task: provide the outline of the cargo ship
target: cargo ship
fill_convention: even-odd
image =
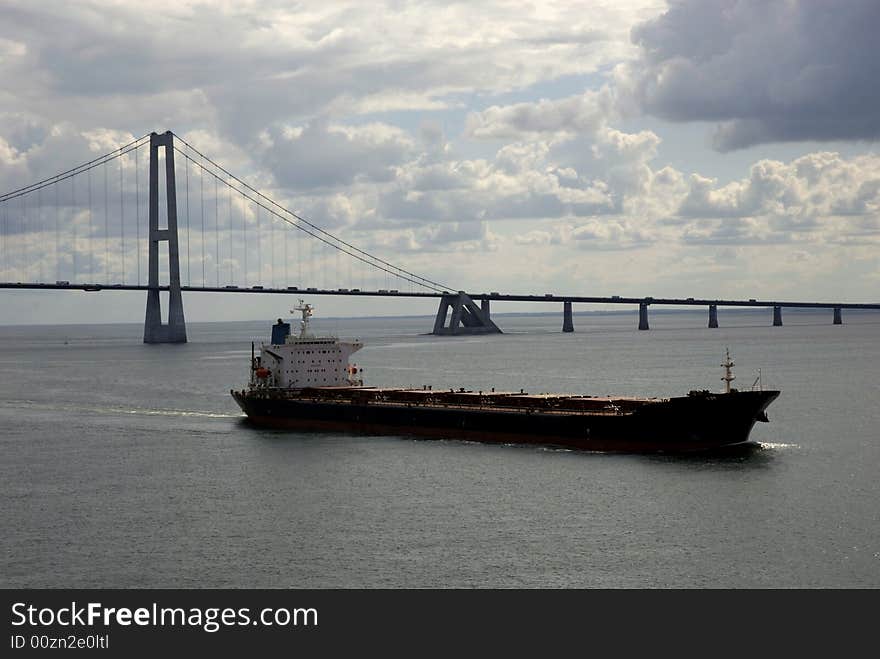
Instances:
[[[302,314],[298,334],[291,334],[290,324],[279,319],[272,329],[270,343],[261,345],[258,355],[252,343],[249,381],[244,389],[229,391],[254,426],[316,431],[337,431],[469,440],[496,443],[531,444],[601,452],[694,452],[745,444],[755,423],[769,421],[764,410],[781,392],[759,389],[740,391],[732,387],[734,365],[728,353],[724,362],[724,392],[692,391],[680,397],[656,398],[578,395],[456,389],[365,387],[362,369],[349,361],[352,354],[364,347],[360,341],[343,341],[334,336],[316,337],[308,330],[314,307],[301,301],[295,310]]]

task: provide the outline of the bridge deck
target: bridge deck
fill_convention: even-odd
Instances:
[[[608,296],[594,296],[476,293],[469,293],[471,298],[504,301],[531,302],[570,302],[603,304],[701,306],[713,305],[727,307],[776,307],[863,309],[880,310],[880,303],[854,303],[836,302],[748,300],[693,298],[664,298]],[[216,287],[206,286],[181,286],[181,292],[243,293],[388,297],[424,298],[440,298],[446,295],[453,295],[458,292],[436,292],[428,291],[414,292],[394,290],[327,289],[292,287],[277,288],[256,286],[249,287],[227,286]],[[0,282],[0,289],[110,291],[118,290],[135,291],[150,291],[150,286],[129,284],[40,283]],[[158,286],[159,290],[168,292],[169,286]]]

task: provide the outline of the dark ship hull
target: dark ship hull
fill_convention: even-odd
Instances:
[[[412,435],[434,438],[458,438],[480,442],[534,444],[594,451],[635,452],[685,452],[710,450],[746,443],[755,421],[766,421],[765,409],[779,395],[779,391],[734,391],[727,393],[692,392],[686,396],[664,399],[603,398],[579,396],[521,394],[342,387],[323,387],[310,389],[254,389],[230,392],[252,424],[265,427],[354,432],[387,435]]]

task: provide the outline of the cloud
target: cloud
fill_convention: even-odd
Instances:
[[[573,231],[571,235],[581,249],[624,250],[644,247],[654,242],[655,238],[645,231],[638,228],[637,223],[631,221],[626,218],[602,219],[593,218],[587,222],[578,226]]]
[[[504,106],[492,106],[480,112],[468,114],[465,131],[469,136],[480,139],[519,139],[544,135],[593,134],[606,123],[612,112],[613,104],[612,94],[606,86],[597,91],[589,90],[580,95],[554,100],[543,99],[537,102],[526,102]]]
[[[514,236],[514,243],[518,245],[535,246],[573,247],[579,250],[614,251],[631,249],[649,246],[657,239],[630,218],[616,217],[594,217],[571,221],[556,222],[541,230],[533,230]]]
[[[413,156],[415,143],[402,129],[385,124],[376,123],[358,126],[330,124],[322,120],[316,120],[304,126],[269,131],[270,145],[262,155],[263,162],[271,169],[278,184],[289,189],[328,188],[350,184],[356,181],[386,181],[394,177],[393,169]]]
[[[499,237],[490,230],[486,222],[446,222],[393,231],[378,230],[373,232],[369,237],[370,244],[393,250],[406,256],[445,253],[474,252],[492,252],[497,250]]]
[[[614,206],[606,184],[600,180],[583,179],[572,168],[561,168],[546,158],[547,146],[518,144],[502,147],[494,160],[449,158],[446,162],[424,164],[414,161],[399,169],[396,180],[381,197],[379,214],[387,218],[406,219],[424,222],[449,221],[465,222],[496,219],[561,217],[567,215],[588,215],[611,212]]]
[[[553,232],[541,230],[533,230],[520,235],[514,236],[514,243],[521,245],[547,245],[552,243],[555,237]]]
[[[642,48],[642,59],[620,68],[618,81],[643,111],[671,121],[717,121],[713,142],[716,150],[727,151],[762,143],[810,140],[876,140],[880,135],[880,86],[876,85],[873,63],[880,17],[880,4],[872,0],[854,0],[843,3],[809,2],[762,2],[751,0],[674,0],[665,13],[632,29],[632,40]]]
[[[235,136],[240,145],[245,145],[266,126],[304,123],[318,116],[342,117],[366,113],[437,110],[461,105],[463,95],[510,92],[550,79],[595,73],[634,49],[625,36],[642,2],[620,7],[594,7],[587,16],[581,7],[549,4],[513,10],[504,2],[450,4],[430,2],[402,5],[398,3],[302,2],[292,9],[274,0],[238,2],[156,1],[145,14],[139,4],[96,0],[90,3],[47,4],[15,1],[4,4],[0,33],[0,72],[4,77],[3,106],[17,111],[26,108],[55,123],[63,118],[93,125],[129,128],[136,119],[144,129],[210,127]],[[378,29],[375,16],[383,16]]]
[[[751,166],[748,177],[720,186],[716,180],[695,174],[690,177],[687,191],[678,209],[681,218],[699,218],[685,228],[684,237],[687,242],[737,243],[806,241],[834,243],[856,241],[874,242],[880,240],[880,156],[867,155],[846,159],[835,153],[817,151],[787,163],[763,159]]]

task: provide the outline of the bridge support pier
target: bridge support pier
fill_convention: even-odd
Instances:
[[[144,343],[185,343],[187,339],[180,284],[176,194],[174,160],[173,134],[169,131],[161,135],[153,132],[150,137],[149,184],[149,253],[148,257],[149,273],[144,332]],[[159,283],[159,242],[168,242],[169,266],[169,311],[167,324],[162,324]],[[167,228],[159,229],[159,189],[158,150],[160,146],[165,148],[165,164],[167,215]]]
[[[570,301],[566,301],[562,304],[564,304],[563,316],[563,324],[562,331],[566,333],[574,332],[572,312],[572,304]]]
[[[441,299],[432,334],[437,335],[454,335],[503,333],[490,318],[489,299],[483,299],[479,308],[465,292],[461,291],[456,295],[444,295]],[[449,317],[449,321],[447,325],[447,317]]]
[[[639,308],[639,321],[638,330],[649,330],[648,315],[648,303],[640,303]]]
[[[841,307],[834,307],[833,312],[833,325],[839,325],[843,324],[842,321],[842,312]]]
[[[775,327],[779,326],[783,326],[782,315],[782,307],[778,305],[773,307],[773,326]]]
[[[717,305],[709,305],[708,328],[718,328]]]

